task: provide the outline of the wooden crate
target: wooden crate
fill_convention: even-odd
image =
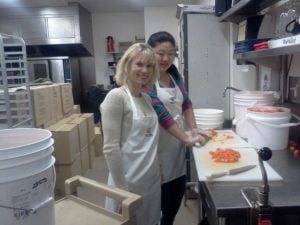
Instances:
[[[76,176],[66,180],[65,185],[66,197],[60,200],[55,203],[55,225],[80,225],[84,224],[95,225],[103,224],[112,225],[135,225],[135,213],[136,209],[140,206],[142,202],[142,198],[140,196],[117,188],[113,189],[104,184],[98,182],[81,176]],[[76,196],[77,188],[79,186],[84,188],[88,188],[97,194],[101,194],[112,198],[121,201],[122,209],[122,213],[120,214],[112,212],[100,206],[96,205]]]

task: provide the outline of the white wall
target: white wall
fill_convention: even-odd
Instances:
[[[95,62],[96,76],[96,84],[105,84],[106,87],[109,83],[109,75],[111,75],[115,72],[108,68],[107,63],[108,61],[112,61],[112,56],[106,53],[106,36],[113,36],[115,43],[115,50],[118,51],[118,42],[130,41],[134,41],[136,36],[139,38],[144,37],[144,17],[143,12],[130,12],[126,13],[110,13],[92,14],[92,27],[93,31],[94,51]]]
[[[106,53],[106,36],[113,36],[115,43],[115,48],[117,51],[118,41],[134,41],[136,35],[139,38],[143,37],[147,40],[152,33],[163,30],[170,32],[174,37],[178,44],[178,20],[176,16],[177,5],[172,7],[145,7],[143,12],[113,13],[108,13],[92,14],[92,23],[94,46],[94,53],[96,76],[96,84],[104,84],[106,87],[109,83],[109,75],[113,75],[114,71],[107,67],[107,62],[112,60],[112,56]],[[212,4],[212,0],[197,1],[194,4]]]
[[[291,64],[290,73],[289,71],[289,76],[296,77],[300,77],[300,53],[296,53],[298,54],[294,54],[293,63]]]
[[[176,40],[177,44],[178,42],[178,19],[176,18],[176,14],[177,6],[173,6],[175,7],[145,7],[144,9],[145,31],[145,35],[146,41],[152,33],[159,31],[166,31],[172,34]]]

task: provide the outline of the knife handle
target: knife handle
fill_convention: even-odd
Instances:
[[[207,179],[212,179],[224,176],[229,174],[228,171],[223,171],[221,172],[215,172],[205,177],[209,178]]]

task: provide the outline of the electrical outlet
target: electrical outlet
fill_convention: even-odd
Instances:
[[[259,68],[259,90],[263,91],[267,91],[271,90],[271,68],[270,68],[260,65]]]
[[[300,103],[300,77],[290,77],[289,84],[289,100],[294,103]]]

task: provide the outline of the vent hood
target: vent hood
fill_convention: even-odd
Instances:
[[[20,36],[25,40],[28,57],[42,57],[65,56],[77,57],[92,56],[93,54],[92,25],[90,13],[86,10],[78,3],[69,3],[69,6],[57,7],[35,8],[17,8],[1,9],[0,14],[0,32]]]

